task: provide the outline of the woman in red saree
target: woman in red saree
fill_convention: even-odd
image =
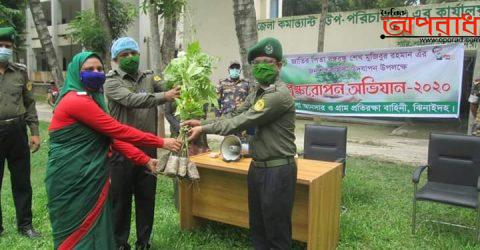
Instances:
[[[57,101],[53,118],[49,128],[50,138],[49,156],[45,182],[48,199],[48,207],[52,228],[55,249],[115,249],[110,205],[108,199],[108,193],[110,181],[107,166],[107,157],[110,147],[123,154],[137,165],[146,165],[149,171],[153,171],[158,161],[147,156],[140,150],[133,146],[161,147],[174,151],[178,151],[181,145],[176,139],[163,139],[128,126],[121,124],[107,114],[107,108],[101,88],[105,79],[102,62],[98,56],[91,52],[83,52],[76,55],[68,66],[67,77]]]

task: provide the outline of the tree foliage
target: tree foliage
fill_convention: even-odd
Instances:
[[[25,9],[26,7],[26,1],[12,0],[0,0],[0,26],[13,26],[16,30],[17,34],[21,34],[25,31],[26,21]],[[16,47],[21,47],[24,41],[21,36],[16,36],[15,43]]]
[[[102,54],[104,53],[105,33],[98,17],[92,10],[84,10],[79,12],[75,18],[69,23],[69,30],[74,41],[80,43],[86,48]],[[112,39],[116,39],[120,37],[124,34],[135,19],[137,17],[138,13],[137,9],[134,4],[127,2],[123,2],[119,0],[108,0],[108,18],[112,26]]]
[[[166,68],[164,72],[164,76],[168,89],[177,86],[181,87],[181,92],[180,97],[176,99],[177,109],[175,115],[179,115],[182,121],[192,119],[197,119],[204,116],[204,104],[218,106],[217,97],[214,84],[210,81],[213,65],[216,61],[216,59],[202,52],[198,41],[188,45],[186,53],[179,53],[179,57],[172,60]]]
[[[141,6],[142,11],[146,14],[148,13],[148,9],[152,7],[156,9],[158,15],[164,17],[180,16],[178,14],[182,12],[184,5],[185,7],[186,0],[143,0]]]
[[[363,9],[373,9],[384,8],[397,7],[408,6],[417,4],[417,0],[329,0],[328,9],[329,13],[330,12],[353,11]],[[321,1],[319,0],[311,1],[313,0],[283,0],[283,16],[305,15],[310,14],[317,14],[321,13]]]

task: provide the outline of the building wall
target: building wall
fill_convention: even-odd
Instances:
[[[233,17],[233,1],[217,0],[188,0],[187,14],[190,18],[189,23],[192,38],[199,40],[204,51],[221,59],[220,60],[213,74],[214,81],[226,76],[226,68],[229,61],[233,59],[239,59],[238,45]],[[380,18],[380,9],[371,10],[331,13],[327,16],[329,23],[326,27],[324,52],[349,51],[416,45],[413,40],[394,38],[380,39],[380,35],[384,33],[382,20]],[[312,53],[317,51],[319,19],[320,15],[312,15],[291,17],[275,19],[264,19],[269,13],[268,0],[255,0],[255,6],[261,8],[255,12],[259,18],[258,33],[259,39],[270,36],[278,39],[282,42],[285,54]],[[417,6],[405,8],[395,8],[395,10],[406,10],[410,16],[419,13],[424,13],[430,11],[430,16],[438,16],[438,13],[448,7],[475,6],[476,14],[480,9],[480,1],[468,1],[460,3],[456,2],[444,4]],[[467,50],[471,51],[477,49],[477,43],[466,45]],[[414,35],[427,35],[418,30],[414,28]],[[262,28],[262,24],[273,24],[272,28]],[[292,27],[288,27],[288,20],[294,20]],[[311,16],[315,22],[307,22]],[[303,21],[305,17],[307,21]]]

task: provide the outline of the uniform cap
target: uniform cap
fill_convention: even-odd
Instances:
[[[282,45],[277,39],[270,37],[261,40],[256,43],[256,44],[249,48],[248,53],[248,62],[251,63],[254,59],[258,57],[263,56],[274,58],[278,61],[281,61],[283,58]]]
[[[5,41],[11,41],[13,42],[15,38],[15,33],[16,33],[14,28],[10,26],[8,27],[1,27],[0,30],[0,40]]]
[[[111,48],[111,52],[112,58],[116,58],[122,51],[128,50],[132,50],[138,52],[139,52],[139,46],[138,44],[133,38],[129,37],[121,37],[114,42]]]

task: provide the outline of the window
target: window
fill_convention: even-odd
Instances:
[[[279,0],[270,0],[270,18],[278,18],[279,14]]]

